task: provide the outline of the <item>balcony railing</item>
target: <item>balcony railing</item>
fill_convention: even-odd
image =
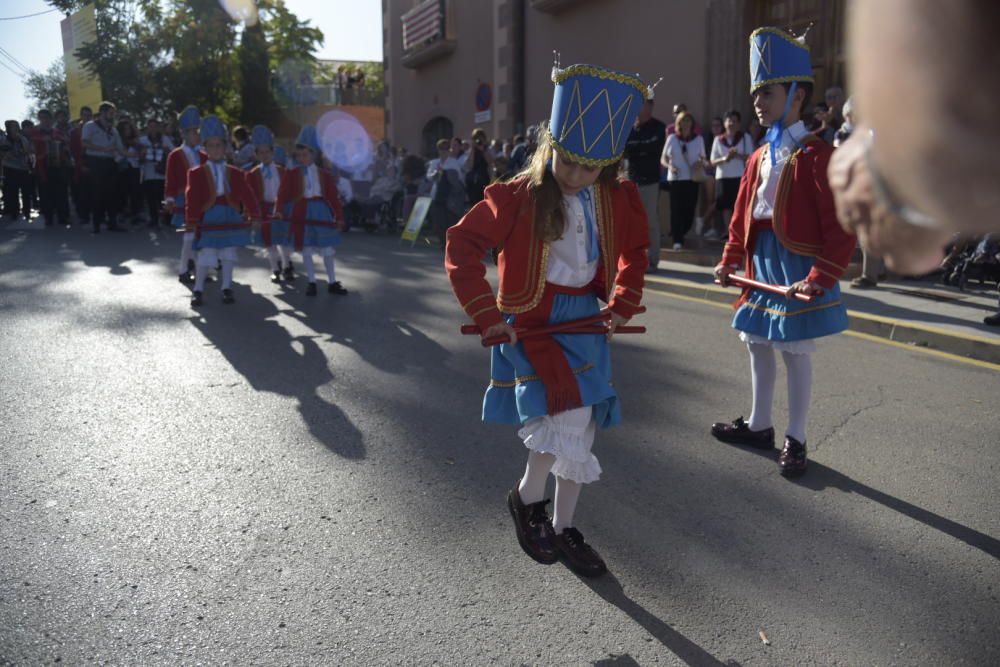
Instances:
[[[425,0],[401,16],[402,56],[401,62],[405,67],[416,68],[450,54],[456,48],[455,40],[449,38],[448,23],[447,19],[451,9],[451,0]]]

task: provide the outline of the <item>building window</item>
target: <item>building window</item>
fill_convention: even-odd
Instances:
[[[449,38],[447,27],[450,0],[424,0],[401,16],[401,28],[403,57],[401,62],[404,66],[415,68],[451,53],[455,47],[455,41]]]

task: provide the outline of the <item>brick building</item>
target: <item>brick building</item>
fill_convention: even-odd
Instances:
[[[650,84],[662,76],[664,81],[657,87],[657,117],[668,120],[671,104],[684,101],[703,125],[731,107],[751,112],[748,90],[748,35],[755,26],[769,24],[801,31],[815,22],[808,34],[819,94],[829,85],[844,83],[844,0],[383,0],[383,32],[386,93],[386,137],[395,144],[431,156],[436,139],[446,136],[468,136],[475,127],[482,127],[490,137],[508,137],[549,116],[552,86],[549,80],[554,50],[560,51],[563,66],[584,62],[636,73]]]

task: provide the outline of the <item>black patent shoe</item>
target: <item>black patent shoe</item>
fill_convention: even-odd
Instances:
[[[178,281],[183,284],[192,284],[195,280],[194,276],[190,272],[186,272],[178,274]]]
[[[282,272],[279,270],[277,270],[272,273],[270,280],[273,283],[280,283],[282,280]]]
[[[783,448],[778,460],[782,476],[791,477],[803,474],[806,470],[807,466],[807,452],[806,443],[798,441],[790,436],[786,436]]]
[[[599,577],[607,572],[607,566],[598,553],[586,543],[583,536],[576,528],[570,527],[555,536],[554,541],[556,548],[568,567],[577,574],[584,577]]]
[[[291,281],[295,279],[295,275],[293,266],[290,261],[287,266],[284,267],[283,272],[283,276],[285,280]]]
[[[225,304],[231,304],[235,302],[235,298],[231,289],[222,289],[222,302]]]
[[[508,507],[514,522],[518,542],[525,553],[538,562],[544,564],[551,564],[557,562],[559,555],[553,544],[553,531],[550,519],[544,507],[551,501],[545,500],[525,505],[521,500],[517,485],[508,494]]]
[[[328,285],[328,293],[342,295],[347,295],[348,291],[343,287],[339,281],[337,281]]]
[[[192,307],[199,307],[203,305],[203,293],[200,291],[193,291],[192,296],[190,303]]]
[[[712,435],[720,441],[732,444],[746,445],[759,449],[772,449],[774,445],[774,427],[753,432],[742,416],[730,423],[719,422],[712,425],[711,430]]]

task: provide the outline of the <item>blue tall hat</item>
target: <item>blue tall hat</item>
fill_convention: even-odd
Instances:
[[[644,101],[649,95],[649,88],[634,74],[623,73],[591,65],[576,64],[563,69],[557,63],[552,72],[552,80],[555,85],[549,130],[553,147],[567,159],[590,166],[605,166],[617,162],[622,156],[629,133]]]
[[[750,36],[750,60],[751,94],[764,85],[775,83],[802,82],[814,83],[809,49],[805,43],[805,36],[798,38],[785,31],[772,27],[762,27],[754,31]]]
[[[764,85],[790,83],[784,108],[781,117],[769,127],[764,137],[769,147],[769,152],[772,165],[776,164],[777,155],[785,125],[785,119],[789,111],[799,83],[813,83],[810,51],[805,43],[805,35],[796,37],[785,31],[772,27],[762,27],[754,31],[750,36],[750,59],[751,95]]]
[[[201,125],[201,118],[198,109],[193,106],[187,106],[181,113],[178,120],[178,126],[180,130],[196,129]]]
[[[319,143],[317,131],[315,125],[304,125],[301,129],[296,141],[296,145],[301,145],[310,148],[318,155],[321,151]]]
[[[209,115],[203,119],[201,126],[200,133],[201,139],[203,143],[212,138],[217,138],[226,140],[228,135],[225,125],[216,115]]]
[[[251,135],[251,143],[255,146],[264,145],[273,146],[274,142],[274,135],[268,128],[262,125],[258,125],[253,128]]]

